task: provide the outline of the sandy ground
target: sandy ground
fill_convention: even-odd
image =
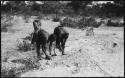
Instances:
[[[31,70],[27,72],[20,74],[19,77],[123,77],[124,75],[124,31],[123,27],[105,27],[95,28],[94,33],[95,31],[95,35],[96,36],[92,37],[85,36],[85,31],[78,29],[69,28],[65,27],[65,29],[67,29],[70,35],[67,41],[65,51],[67,55],[61,56],[61,52],[60,54],[59,50],[56,50],[58,56],[56,56],[52,57],[52,60],[48,61],[43,59],[38,62],[42,65],[37,69]],[[32,23],[33,19],[30,20],[30,23],[24,23],[24,22],[21,17],[16,20],[19,20],[14,25],[13,27],[9,28],[8,32],[2,32],[1,35],[1,46],[2,50],[1,55],[2,62],[5,58],[5,57],[9,59],[6,61],[10,62],[15,59],[23,58],[31,56],[33,56],[34,53],[35,55],[35,50],[26,52],[21,52],[17,51],[16,42],[17,39],[23,38],[33,31],[33,28]],[[49,32],[50,33],[52,33],[55,27],[59,25],[59,23],[57,22],[53,22],[50,20],[41,20],[42,24],[42,26],[41,28]],[[113,43],[117,43],[117,45],[116,47],[112,47]]]

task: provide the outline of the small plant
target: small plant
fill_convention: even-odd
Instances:
[[[18,50],[24,51],[28,51],[31,50],[31,45],[29,40],[25,40],[21,39],[23,40],[17,40],[17,44]]]

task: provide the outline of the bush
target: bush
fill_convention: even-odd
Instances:
[[[70,27],[74,28],[78,27],[78,26],[77,22],[74,21],[69,18],[65,18],[61,23],[61,25],[68,27]]]
[[[22,64],[18,64],[10,62],[2,62],[1,66],[2,64],[1,68],[2,66],[1,73],[1,77],[16,77],[18,73],[19,72],[17,72],[19,68],[23,66]]]
[[[26,69],[31,70],[29,69],[38,68],[40,67],[40,65],[37,59],[33,58],[27,58],[24,62]]]
[[[22,69],[23,71],[28,70],[35,69],[33,68],[38,68],[40,65],[37,58],[34,56],[29,56],[31,57],[27,57],[22,59],[16,59],[11,61],[14,63],[20,63],[25,66],[22,67]]]
[[[1,32],[7,32],[8,28],[8,27],[12,26],[14,22],[13,21],[13,17],[5,15],[1,15]]]
[[[94,17],[89,17],[91,18],[83,18],[86,19],[82,22],[84,22],[83,25],[91,27],[91,26],[97,28],[102,24],[102,21],[99,22],[98,23]]]
[[[24,51],[28,51],[31,50],[31,43],[27,40],[25,40],[21,39],[23,40],[17,40],[17,46],[18,50]]]
[[[19,59],[12,60],[11,62],[2,62],[1,76],[2,77],[16,77],[21,73],[23,73],[29,70],[31,70],[35,68],[39,68],[40,67],[40,63],[38,62],[37,58],[31,57],[27,58]]]
[[[90,17],[89,20],[88,18],[86,22],[88,26],[92,26],[96,28],[98,28],[101,24],[103,22],[97,22],[95,18],[94,17]]]
[[[92,25],[90,25],[94,27],[97,28],[103,23],[101,21],[99,22],[94,21]]]
[[[53,18],[53,22],[59,22],[61,20],[58,18]]]
[[[97,28],[98,27],[100,26],[102,22],[96,22],[96,21],[93,17],[89,18],[83,17],[81,18],[83,19],[71,18],[68,17],[64,19],[61,23],[63,26],[75,28],[84,29],[88,26],[92,26]]]
[[[95,22],[97,23],[93,26],[96,28],[98,28],[100,25],[101,27],[102,21],[98,22]]]
[[[87,19],[84,17],[82,17],[82,19],[78,21],[79,27],[83,29],[87,27],[87,21],[86,23]]]
[[[124,25],[123,23],[116,22],[112,22],[112,20],[108,20],[107,25],[108,26],[120,27]]]
[[[16,72],[15,74],[16,69],[14,68],[9,69],[11,70],[2,69],[1,72],[1,77],[16,77]]]
[[[34,32],[33,32],[24,38],[22,38],[17,40],[17,46],[18,50],[23,51],[29,51],[33,49],[35,49],[35,45],[33,46],[31,46],[31,42],[32,36]]]
[[[124,25],[124,23],[119,23],[119,26],[123,27]]]

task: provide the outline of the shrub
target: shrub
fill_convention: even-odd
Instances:
[[[87,27],[86,34],[86,36],[94,36],[94,32],[93,29],[94,31],[93,27]]]
[[[16,69],[17,68],[10,68],[12,69],[7,70],[9,69],[1,69],[1,77],[16,77],[16,71],[15,73]]]
[[[88,18],[86,22],[88,26],[92,26],[96,28],[98,28],[101,24],[102,22],[101,21],[99,22],[98,23],[94,17],[90,17],[89,20]]]
[[[74,21],[69,18],[65,18],[61,23],[63,26],[75,28],[79,26],[78,25],[77,22]]]
[[[12,18],[9,14],[9,16],[5,15],[1,15],[1,32],[7,32],[8,28],[9,27],[13,25],[13,16]]]
[[[102,24],[102,21],[99,22],[98,23],[94,17],[89,17],[91,18],[83,18],[86,20],[82,21],[85,23],[83,25],[91,27],[91,26],[97,28]]]
[[[56,17],[57,18],[53,18],[53,22],[59,22],[60,20],[60,19]]]
[[[92,25],[90,25],[94,27],[97,28],[103,23],[101,21],[99,22],[94,21]]]
[[[31,69],[35,68],[39,68],[40,65],[37,59],[33,58],[27,58],[24,62],[26,69],[30,70]]]
[[[108,20],[107,25],[107,26],[111,26],[118,27],[123,26],[123,23],[113,22],[110,20]]]
[[[20,40],[17,40],[17,46],[18,50],[24,51],[28,51],[31,50],[31,45],[29,41],[27,40],[22,40],[24,39]]]
[[[87,21],[86,23],[87,19],[84,17],[82,17],[82,19],[78,21],[79,27],[83,29],[87,27]]]
[[[16,77],[17,76],[17,72],[19,68],[23,66],[22,64],[18,64],[10,62],[2,62],[1,66],[2,64],[1,68],[2,66],[1,71],[1,77]]]
[[[123,27],[124,25],[124,23],[118,23],[120,24],[118,25]]]
[[[68,18],[70,17],[66,18],[60,23],[63,25],[63,26],[75,28],[84,29],[88,26],[92,26],[97,28],[98,27],[100,26],[102,22],[96,22],[96,21],[93,17],[89,18],[82,17],[82,19],[72,18]]]
[[[27,36],[24,38],[18,39],[17,42],[17,46],[18,50],[23,51],[29,51],[33,49],[35,49],[35,45],[33,46],[31,46],[31,42],[32,36],[34,32],[31,33]]]
[[[98,22],[95,22],[97,23],[93,26],[96,28],[97,28],[104,22],[102,21]]]
[[[31,56],[29,55],[28,57],[21,59],[16,59],[11,61],[14,63],[20,63],[25,66],[22,67],[22,69],[23,71],[28,70],[35,69],[33,68],[38,68],[40,65],[37,58],[35,56]]]
[[[40,64],[36,58],[30,56],[29,58],[17,59],[13,60],[10,62],[2,62],[1,76],[2,77],[17,77],[20,73],[25,72],[29,70],[31,70],[35,68],[39,68],[40,66]]]

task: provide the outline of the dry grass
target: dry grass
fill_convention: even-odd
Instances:
[[[1,69],[1,75],[2,73],[1,77],[16,77],[16,72],[15,74],[16,68],[11,68],[10,70],[6,69]]]
[[[38,68],[40,65],[37,59],[38,58],[32,57],[29,58],[19,59],[12,60],[13,63],[21,63],[25,65],[24,69],[27,70],[31,70],[35,68]]]
[[[31,46],[31,38],[33,34],[32,32],[31,34],[30,34],[24,38],[20,39],[17,39],[17,47],[19,51],[29,51],[35,48],[35,46]]]
[[[17,73],[17,70],[22,66],[24,65],[8,62],[3,62],[2,65],[1,73],[1,77],[16,77]]]
[[[31,58],[17,59],[13,60],[10,62],[3,62],[2,64],[1,75],[2,73],[1,77],[17,77],[19,74],[33,69],[36,68],[36,69],[40,67],[40,65],[38,61],[37,60],[37,59],[30,57]]]
[[[27,40],[17,40],[17,47],[19,51],[30,51],[31,49],[31,45],[29,41]]]

